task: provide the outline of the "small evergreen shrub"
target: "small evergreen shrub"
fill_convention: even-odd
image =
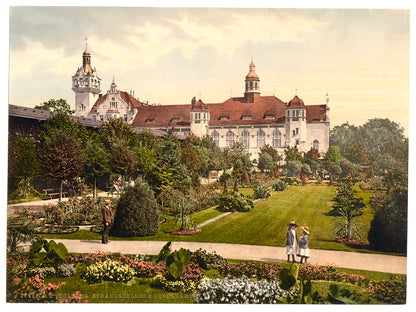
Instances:
[[[271,196],[270,192],[269,192],[268,188],[263,185],[260,185],[256,187],[254,191],[254,198],[257,199],[266,199]]]
[[[284,181],[280,180],[276,182],[273,185],[273,190],[276,191],[285,191],[288,187],[288,186]]]
[[[117,205],[113,224],[111,230],[111,235],[122,237],[148,236],[155,235],[159,230],[159,214],[156,201],[153,192],[147,184],[141,183],[136,185],[133,187],[128,187],[121,196]]]
[[[249,199],[243,195],[239,193],[233,193],[227,193],[222,195],[219,200],[219,204],[218,209],[222,211],[229,212],[235,211],[242,212],[246,212],[251,210],[254,206],[252,200]]]

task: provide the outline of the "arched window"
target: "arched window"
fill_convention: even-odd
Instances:
[[[228,148],[233,146],[234,144],[234,134],[231,130],[227,132],[226,137],[226,147]]]
[[[319,151],[319,141],[318,140],[314,140],[313,143],[313,148]]]
[[[244,147],[248,149],[250,147],[249,142],[249,137],[250,135],[248,131],[246,130],[244,130],[242,134],[242,143]]]
[[[257,146],[261,148],[262,147],[264,146],[265,142],[265,135],[264,131],[260,130],[257,133]]]
[[[281,147],[281,132],[277,129],[276,128],[273,132],[273,147]]]
[[[219,147],[219,134],[218,132],[214,130],[214,132],[212,134],[212,138],[214,142],[216,145],[217,146]]]

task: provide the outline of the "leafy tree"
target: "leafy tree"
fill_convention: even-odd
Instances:
[[[397,188],[389,195],[388,195],[380,208],[376,210],[374,217],[371,223],[371,227],[368,236],[369,243],[374,249],[389,252],[394,252],[407,253],[407,225],[408,221],[407,217],[408,211],[408,191],[404,188]]]
[[[108,148],[111,148],[113,144],[116,144],[121,141],[130,146],[133,139],[134,141],[134,133],[132,125],[126,122],[121,118],[111,118],[99,128],[99,132],[102,138],[104,143],[106,144]]]
[[[306,163],[302,164],[301,169],[301,171],[302,175],[309,176],[310,172],[311,172],[311,168],[310,168],[309,164]]]
[[[330,145],[326,153],[324,158],[328,163],[333,164],[338,164],[342,157],[342,155],[339,147],[335,145]]]
[[[185,166],[182,162],[179,144],[178,140],[172,133],[168,133],[164,138],[163,144],[159,158],[159,167],[163,169],[171,178],[166,186],[172,185],[176,188],[180,190],[185,191],[189,189],[190,183],[190,179],[187,170]]]
[[[336,179],[342,174],[342,168],[338,165],[334,164],[336,165],[332,165],[329,169],[330,174]]]
[[[71,117],[63,113],[58,113],[50,118],[42,124],[42,128],[39,137],[40,144],[47,144],[54,141],[58,138],[64,136],[70,137],[74,140],[81,146],[85,146],[87,141],[89,138],[89,133],[87,129],[82,125],[78,122],[74,121]]]
[[[28,139],[17,136],[11,135],[9,139],[8,167],[9,189],[11,190],[17,188],[16,193],[22,193],[23,198],[26,198],[36,192],[32,184],[33,177],[38,173],[39,169],[38,155],[36,145],[33,139],[28,138]]]
[[[295,177],[296,176],[300,173],[302,164],[300,161],[293,160],[295,161],[287,161],[287,162],[285,166],[287,174],[287,176],[291,177]]]
[[[137,165],[138,161],[137,159],[137,155],[130,147],[125,145],[123,141],[114,142],[111,152],[111,166],[112,172],[116,173],[121,175],[122,179],[122,187],[124,187],[124,181],[128,178],[133,178],[137,170]]]
[[[318,150],[312,147],[309,151],[304,154],[305,161],[307,159],[311,159],[317,161],[320,157],[321,156]]]
[[[141,183],[136,183],[134,187],[127,187],[121,195],[117,205],[113,224],[111,228],[110,233],[115,236],[126,237],[148,236],[155,235],[159,230],[159,213],[154,195],[154,193],[147,184]]]
[[[81,151],[76,141],[72,137],[63,135],[58,137],[53,141],[50,141],[42,145],[39,158],[41,169],[45,176],[51,178],[59,180],[59,202],[62,198],[62,189],[64,180],[69,180],[81,175],[83,171],[84,163],[84,159]]]
[[[341,182],[338,187],[336,196],[334,200],[335,203],[331,212],[332,215],[339,217],[343,220],[335,224],[335,232],[337,236],[350,238],[354,235],[360,237],[360,232],[358,224],[354,222],[355,218],[363,214],[363,209],[365,206],[361,198],[357,198],[354,193],[351,187],[348,183]]]
[[[70,105],[63,99],[56,100],[54,99],[50,99],[50,100],[39,105],[35,106],[35,109],[40,109],[61,113],[68,115],[71,115],[75,113],[72,109],[71,111]]]
[[[272,156],[273,161],[276,162],[280,161],[281,157],[276,149],[271,146],[267,144],[265,144],[260,150],[260,154],[266,153]]]
[[[237,140],[233,146],[229,148],[224,151],[226,160],[229,165],[233,168],[232,174],[237,180],[241,181],[247,176],[250,171],[252,167],[252,163],[250,159],[250,154],[246,150],[241,142]]]
[[[334,145],[338,146],[342,151],[346,145],[359,139],[358,127],[357,127],[353,125],[349,125],[348,123],[341,124],[343,125],[333,127],[330,131],[329,137],[329,141],[330,145]]]
[[[385,152],[388,148],[398,142],[402,141],[404,137],[403,133],[404,129],[400,127],[397,123],[388,119],[377,118],[371,119],[359,128],[360,137],[363,139],[367,149],[371,154],[376,153],[381,153]]]
[[[98,134],[93,131],[83,151],[84,155],[85,162],[84,171],[87,178],[93,181],[93,197],[96,201],[96,192],[97,178],[102,177],[108,175],[111,171],[110,164],[111,158],[108,152],[103,143],[102,143]]]
[[[292,147],[288,146],[285,150],[284,152],[285,156],[285,161],[287,162],[292,161],[296,161],[303,162],[303,158],[297,147],[297,146]]]
[[[259,169],[263,172],[270,172],[274,167],[274,162],[273,158],[270,154],[266,153],[260,153],[259,158],[258,165],[258,169]]]
[[[370,154],[365,144],[361,141],[357,141],[349,144],[344,148],[344,152],[343,153],[346,159],[347,159],[354,163],[364,164],[369,163],[370,158]]]

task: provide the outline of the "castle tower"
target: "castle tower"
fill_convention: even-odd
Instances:
[[[96,69],[91,67],[91,55],[86,47],[82,57],[83,60],[81,68],[80,66],[74,76],[72,76],[72,89],[75,93],[75,115],[82,117],[87,117],[92,107],[97,99],[100,92],[100,79],[96,73]]]
[[[210,117],[208,106],[200,99],[196,102],[195,96],[192,100],[192,105],[190,114],[191,114],[190,118],[191,122],[191,132],[200,138],[208,134],[208,130]]]
[[[253,60],[252,60],[249,66],[249,72],[245,78],[245,91],[244,95],[246,102],[250,103],[254,103],[260,96],[260,82],[259,77],[255,71],[255,66]]]
[[[286,146],[297,146],[299,151],[305,151],[307,130],[306,127],[306,108],[304,102],[296,95],[287,105],[285,111],[285,122],[286,142]]]

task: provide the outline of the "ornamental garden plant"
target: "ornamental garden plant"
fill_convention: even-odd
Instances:
[[[124,289],[123,298],[140,286],[140,292],[159,294],[158,300],[150,302],[161,302],[175,294],[181,298],[195,298],[189,302],[202,303],[333,303],[360,304],[377,303],[402,304],[406,302],[406,277],[390,275],[389,279],[371,279],[361,275],[346,273],[333,266],[302,265],[294,264],[290,267],[286,264],[247,261],[238,263],[229,261],[214,253],[209,253],[200,249],[193,252],[185,249],[170,251],[170,242],[160,250],[159,256],[127,255],[118,253],[68,254],[57,269],[68,274],[49,276],[32,275],[28,272],[33,268],[28,255],[16,253],[7,256],[7,302],[97,302],[94,293],[104,293],[113,289]],[[53,268],[47,260],[39,268]],[[136,302],[142,302],[143,297],[138,296]],[[76,266],[76,274],[71,272]]]

